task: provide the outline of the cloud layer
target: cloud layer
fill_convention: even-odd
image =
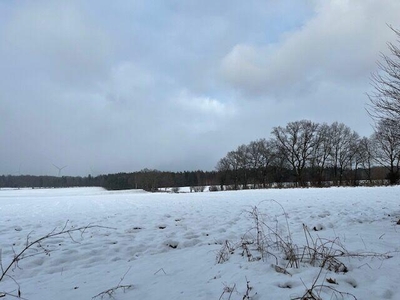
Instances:
[[[41,0],[37,1],[1,2],[0,8],[0,138],[2,142],[0,174],[58,174],[53,165],[67,165],[62,174],[81,175],[138,170],[144,167],[175,170],[213,169],[220,157],[240,144],[257,138],[268,137],[272,127],[291,121],[306,118],[319,122],[342,121],[361,134],[367,135],[372,131],[364,107],[367,100],[365,93],[370,89],[369,76],[375,69],[379,53],[386,50],[386,42],[395,38],[386,24],[399,28],[400,3],[395,0],[363,0],[299,1],[211,1],[114,1],[112,6],[108,1],[66,1],[62,3]]]

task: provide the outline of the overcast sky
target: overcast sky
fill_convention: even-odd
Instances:
[[[21,1],[1,0],[0,8],[0,174],[58,175],[58,170],[52,165],[65,166],[62,175],[81,175],[136,171],[146,167],[172,171],[203,169],[212,171],[219,159],[239,145],[260,138],[269,138],[272,127],[285,125],[291,121],[307,119],[317,122],[343,122],[362,135],[370,136],[372,130],[365,106],[368,101],[366,94],[370,89],[370,73],[375,71],[380,52],[386,52],[386,41],[395,41],[395,35],[388,29],[387,24],[400,28],[400,0],[247,0],[184,0],[153,0]]]

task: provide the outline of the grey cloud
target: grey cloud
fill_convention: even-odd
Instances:
[[[234,86],[253,94],[263,93],[276,94],[291,92],[295,94],[304,87],[326,80],[334,81],[338,84],[359,84],[360,80],[364,83],[367,75],[376,68],[375,62],[380,51],[385,51],[386,41],[394,37],[385,24],[400,25],[398,19],[398,12],[400,8],[400,3],[396,1],[359,1],[327,1],[317,6],[315,17],[311,19],[302,27],[285,34],[279,43],[256,46],[245,44],[237,44],[222,60],[221,69],[223,77]]]

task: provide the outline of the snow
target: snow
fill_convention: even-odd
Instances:
[[[252,288],[249,292],[250,299],[291,299],[302,296],[318,276],[320,268],[303,262],[298,268],[288,267],[283,254],[276,253],[280,266],[291,275],[277,272],[275,257],[267,256],[264,260],[250,261],[241,255],[243,249],[237,247],[225,263],[217,264],[216,259],[226,241],[237,246],[243,236],[253,236],[254,223],[249,213],[255,205],[264,216],[266,223],[276,227],[284,237],[287,232],[287,219],[294,242],[300,246],[306,245],[303,224],[307,225],[313,238],[339,239],[345,249],[353,253],[374,253],[389,254],[392,258],[368,257],[339,258],[348,268],[348,273],[337,273],[323,269],[317,282],[344,292],[353,294],[358,299],[400,299],[399,275],[400,261],[400,226],[396,225],[400,212],[400,187],[247,190],[205,193],[149,193],[142,191],[106,191],[100,188],[89,188],[0,190],[0,244],[2,265],[7,267],[14,255],[23,249],[28,237],[31,241],[55,230],[61,230],[67,222],[67,229],[97,224],[106,228],[89,228],[82,234],[62,235],[43,241],[40,248],[36,244],[9,274],[20,286],[21,296],[28,299],[88,299],[117,285],[126,273],[120,285],[133,285],[127,290],[118,289],[111,295],[116,299],[229,299],[243,299],[247,289],[247,280]],[[16,294],[18,287],[11,278],[5,277],[0,283],[0,292]],[[322,299],[335,299],[332,289],[324,288],[318,290]],[[327,283],[326,278],[334,279],[337,284]],[[50,250],[49,255],[42,253],[44,249]],[[254,256],[258,253],[251,249]]]

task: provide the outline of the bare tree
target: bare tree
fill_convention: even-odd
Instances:
[[[246,147],[248,163],[250,169],[253,173],[253,188],[256,188],[256,185],[261,182],[260,178],[260,174],[259,169],[260,171],[263,161],[263,154],[262,147],[263,149],[263,144],[262,140],[257,140],[249,143]]]
[[[351,168],[352,159],[355,154],[354,149],[354,144],[358,138],[358,134],[350,129],[349,127],[342,123],[335,122],[331,125],[330,132],[332,140],[331,159],[331,164],[333,168],[334,176],[334,180],[335,184],[339,185],[343,185],[343,177],[346,170]]]
[[[237,151],[229,151],[226,156],[219,161],[216,167],[218,171],[224,171],[227,176],[229,172],[232,174],[234,178],[234,190],[238,189],[239,183],[239,172],[241,165],[241,159],[239,156]]]
[[[389,55],[381,53],[381,60],[378,64],[378,72],[372,74],[372,84],[375,90],[368,95],[370,102],[368,111],[371,116],[377,121],[375,127],[375,133],[373,139],[376,147],[375,156],[377,162],[389,170],[388,178],[391,184],[397,184],[399,177],[399,158],[400,130],[399,126],[400,118],[400,47],[388,41]],[[400,31],[389,26],[392,31],[396,34],[397,39],[397,43],[400,43]]]
[[[285,153],[281,151],[276,141],[277,140],[271,140],[270,142],[272,146],[272,156],[270,159],[270,164],[267,169],[271,169],[272,176],[272,180],[276,183],[278,187],[283,187],[283,183],[285,178],[288,178],[287,170],[289,170],[293,167],[288,163],[287,157]]]
[[[234,151],[236,160],[238,164],[238,169],[239,173],[238,175],[241,180],[243,189],[247,189],[248,187],[248,173],[250,168],[251,168],[249,156],[249,147],[245,145],[242,145],[238,147],[236,151]]]
[[[260,140],[259,141],[261,158],[260,165],[262,180],[263,187],[265,188],[268,181],[268,177],[271,166],[277,162],[277,151],[276,144],[275,144],[270,140],[262,139]]]
[[[324,123],[319,126],[316,133],[315,143],[311,160],[311,166],[316,184],[321,187],[324,179],[324,175],[329,158],[332,152],[332,137],[330,133],[330,126]]]
[[[357,134],[354,130],[350,137],[350,144],[348,156],[349,160],[349,174],[348,178],[347,178],[350,183],[355,186],[358,185],[359,175],[358,169],[361,164],[361,158],[359,154],[360,140],[358,133]]]
[[[367,179],[369,182],[369,184],[372,184],[372,169],[374,161],[374,144],[371,139],[367,138],[368,137],[364,137],[359,141],[358,154],[360,162],[360,163],[366,175]]]
[[[373,136],[373,140],[376,146],[375,149],[375,159],[379,164],[388,169],[389,172],[388,177],[391,185],[395,184],[399,181],[400,161],[400,147],[399,130],[398,126],[389,121],[380,120],[377,125]]]
[[[216,169],[220,174],[219,178],[220,184],[220,188],[222,192],[224,189],[224,185],[225,185],[228,178],[229,173],[230,169],[230,163],[227,157],[224,157],[220,159],[217,164]]]
[[[304,172],[303,172],[312,156],[315,144],[315,137],[318,126],[319,125],[308,120],[300,120],[302,121],[291,122],[287,124],[285,128],[279,127],[274,127],[272,131],[279,149],[285,156],[288,162],[291,166],[295,174],[297,183],[301,186],[305,186],[304,176]]]
[[[383,120],[388,123],[399,124],[400,116],[400,48],[396,45],[390,42],[387,43],[389,49],[390,55],[388,55],[381,53],[381,61],[377,63],[379,71],[373,74],[371,79],[374,91],[368,94],[370,101],[369,108],[367,109],[370,115],[377,120]],[[393,28],[394,27],[389,26],[392,31],[397,35],[397,43],[400,43],[400,31]]]

